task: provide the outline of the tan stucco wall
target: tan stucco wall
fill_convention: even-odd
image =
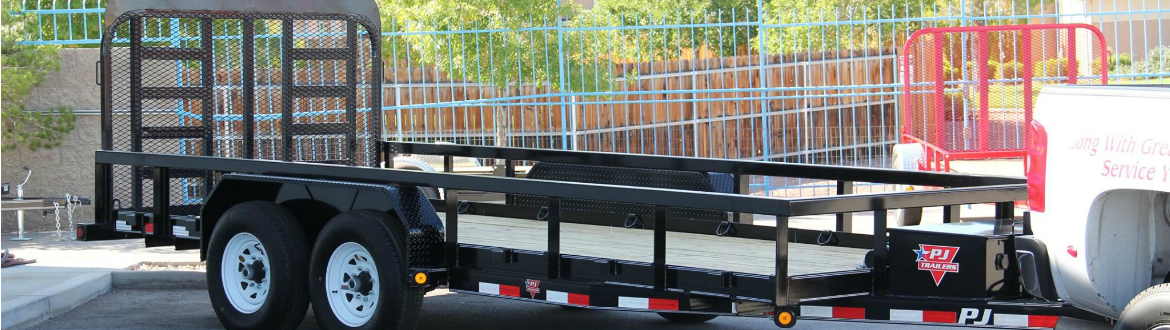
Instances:
[[[67,136],[62,146],[49,150],[31,151],[19,149],[4,152],[0,157],[0,172],[3,182],[10,183],[12,193],[6,197],[15,197],[15,185],[25,178],[21,166],[29,166],[34,172],[26,187],[25,197],[62,197],[66,192],[93,199],[94,175],[93,152],[100,147],[100,116],[95,110],[100,109],[100,91],[95,82],[94,64],[98,59],[98,49],[66,49],[61,51],[60,70],[48,75],[42,85],[32,91],[27,101],[28,109],[45,109],[63,106],[76,110],[77,116],[76,129]],[[56,229],[53,216],[44,217],[38,212],[26,212],[26,231],[39,231]],[[17,227],[14,212],[3,212],[0,228],[3,232],[15,232]],[[75,220],[93,222],[93,206],[83,206],[74,213]],[[62,221],[66,221],[63,214]]]

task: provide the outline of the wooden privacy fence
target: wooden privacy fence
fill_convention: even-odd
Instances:
[[[557,147],[564,133],[578,150],[727,158],[785,158],[802,156],[812,150],[843,154],[896,140],[895,87],[878,83],[895,81],[896,65],[892,51],[871,50],[835,53],[831,52],[766,56],[763,74],[767,84],[762,84],[759,55],[614,65],[613,93],[571,93],[564,98],[545,87],[527,85],[502,88],[455,81],[432,67],[406,69],[404,63],[386,68],[385,106],[393,108],[384,113],[385,138],[492,145],[498,133],[516,147]],[[446,106],[442,103],[520,97],[522,101],[511,100],[502,105]],[[769,141],[771,155],[764,155],[764,141]],[[771,131],[763,132],[764,111]]]
[[[764,56],[763,76],[767,84],[761,84],[760,55],[614,64],[612,92],[562,94],[545,86],[522,85],[505,88],[454,80],[432,66],[408,66],[404,63],[389,63],[384,71],[382,127],[384,139],[541,148],[559,148],[565,136],[576,150],[725,158],[761,158],[839,163],[865,156],[897,140],[895,113],[896,86],[881,83],[894,81],[897,63],[891,50]],[[281,92],[279,71],[256,69],[256,115],[279,115]],[[238,116],[242,108],[239,70],[216,70],[217,85],[229,86],[216,91],[217,114]],[[295,122],[335,122],[343,119],[335,111],[343,108],[345,98],[301,98],[294,103],[294,113],[312,112],[318,114],[296,117]],[[297,85],[328,84],[345,80],[344,71],[328,68],[298,69],[294,78]],[[273,118],[257,117],[257,134],[280,132]],[[197,114],[200,102],[187,102],[184,108]],[[198,74],[185,74],[182,80],[197,85]],[[368,108],[364,94],[359,94],[358,108]]]

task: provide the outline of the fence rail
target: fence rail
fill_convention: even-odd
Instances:
[[[384,20],[382,27],[384,63],[382,119],[383,137],[391,140],[636,153],[895,168],[891,147],[898,142],[899,112],[904,107],[901,48],[909,35],[923,28],[1021,24],[1087,23],[1103,31],[1108,46],[1110,83],[1170,83],[1170,11],[1161,0],[1087,0],[1082,7],[1064,8],[1059,0],[958,1],[878,2],[865,6],[830,8],[780,7],[779,1],[762,1],[758,7],[656,15],[584,11],[569,17],[486,17],[470,21],[429,22],[422,31],[415,22]],[[99,44],[104,2],[97,0],[25,0],[22,9],[37,16],[38,29],[24,43],[89,48]],[[239,24],[215,23],[216,118],[239,118],[242,81],[229,54],[243,46]],[[778,177],[755,177],[754,192],[782,196],[835,193],[836,184]],[[146,23],[143,42],[194,42],[178,22]],[[257,56],[279,59],[280,29],[257,24],[254,45]],[[339,78],[334,68],[310,63],[300,67],[298,80],[327,82]],[[978,77],[964,65],[956,65],[946,88],[955,88]],[[308,43],[328,40],[330,28],[292,36]],[[1005,74],[991,78],[1006,82],[1019,76],[1019,66],[997,66]],[[274,78],[257,68],[254,85],[262,86]],[[953,54],[955,62],[966,63],[976,56],[960,50]],[[178,77],[192,67],[175,63],[168,77]],[[320,114],[337,112],[336,103],[320,102]],[[1015,45],[1004,41],[992,51],[1011,51]],[[181,116],[186,105],[176,102],[170,110]],[[258,94],[257,107],[281,104],[263,101]],[[279,120],[279,113],[274,113],[256,120]],[[1060,82],[1037,79],[1037,85]]]

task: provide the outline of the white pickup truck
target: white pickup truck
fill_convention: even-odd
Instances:
[[[1077,307],[1117,320],[1117,329],[1170,329],[1170,85],[1157,86],[1072,86],[1046,87],[1040,94],[1030,132],[1027,173],[1033,237],[1020,246],[1025,288],[1035,296],[1063,300]]]

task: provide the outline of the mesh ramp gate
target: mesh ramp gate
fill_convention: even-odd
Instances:
[[[380,106],[380,41],[373,25],[361,16],[338,14],[260,14],[217,12],[147,11],[128,12],[109,25],[103,40],[102,58],[103,112],[103,150],[295,161],[377,167],[377,142],[380,138],[380,117],[375,112]],[[156,170],[152,168],[116,165],[108,169],[111,212],[118,212],[119,229],[135,232],[170,231],[153,225],[159,218],[194,222],[213,177],[208,171]],[[170,193],[157,197],[153,192],[159,184],[166,184]]]
[[[903,102],[902,143],[921,143],[924,147],[924,156],[919,163],[920,170],[950,171],[949,160],[1023,157],[1026,146],[1026,124],[1030,122],[1035,101],[1042,86],[1056,84],[1104,84],[1108,82],[1108,50],[1101,32],[1093,26],[1084,24],[1040,24],[1034,25],[980,26],[923,29],[912,34],[906,43],[902,58]]]

